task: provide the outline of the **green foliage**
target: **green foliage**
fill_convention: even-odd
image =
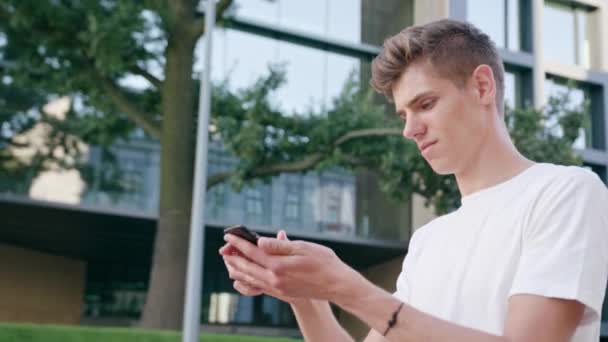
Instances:
[[[22,342],[26,341],[31,342],[130,342],[134,341],[143,342],[176,342],[181,341],[181,334],[173,331],[146,330],[133,328],[113,328],[79,327],[48,325],[20,324],[0,323],[0,341],[7,342]],[[302,341],[297,339],[227,335],[212,334],[202,333],[199,341],[212,342],[289,342]]]
[[[0,70],[2,74],[0,81],[0,143],[0,192],[23,192],[36,174],[52,167],[79,168],[86,177],[86,166],[81,163],[82,151],[76,146],[79,141],[92,145],[109,146],[118,140],[127,138],[136,126],[116,105],[100,85],[100,77],[116,82],[134,74],[134,70],[149,63],[160,63],[163,51],[155,51],[149,46],[162,45],[166,40],[163,30],[154,29],[158,24],[158,12],[152,12],[146,2],[118,1],[35,1],[3,0],[0,4]],[[14,138],[41,123],[52,128],[45,151],[38,151],[27,164],[15,155],[15,149],[26,147],[22,144],[17,145]],[[161,102],[159,91],[153,88],[138,90],[121,87],[120,91],[124,96],[138,105],[142,112],[149,113],[156,120]],[[65,120],[58,120],[45,114],[42,110],[43,105],[60,96],[70,96],[73,104]]]
[[[327,111],[300,113],[286,115],[272,105],[272,95],[284,82],[284,74],[281,68],[272,67],[267,76],[259,80],[250,88],[235,93],[228,91],[228,82],[218,86],[215,91],[213,124],[217,127],[213,138],[222,140],[229,151],[240,159],[238,170],[230,180],[236,188],[260,178],[255,176],[255,170],[262,165],[279,165],[305,159],[314,154],[322,155],[321,162],[303,171],[320,170],[333,167],[339,167],[350,170],[366,168],[379,173],[382,190],[397,200],[407,200],[412,193],[423,195],[427,205],[432,205],[439,215],[460,206],[460,196],[454,176],[438,176],[419,153],[416,145],[397,135],[384,135],[351,140],[338,146],[334,143],[345,134],[370,128],[401,127],[402,123],[394,116],[387,115],[385,106],[377,104],[370,89],[359,84],[355,74],[347,80],[343,90]],[[531,108],[515,109],[506,108],[505,122],[517,148],[528,158],[540,162],[549,162],[567,165],[580,165],[583,161],[571,146],[587,124],[588,105],[572,108],[568,92],[550,98],[546,107],[542,111]]]
[[[0,176],[28,179],[49,165],[80,168],[85,179],[91,182],[94,174],[79,162],[80,152],[74,138],[88,144],[108,147],[122,139],[127,139],[137,127],[129,113],[125,113],[105,81],[115,86],[115,90],[152,122],[161,124],[163,116],[178,114],[162,112],[162,94],[152,80],[146,89],[133,89],[121,85],[120,80],[137,75],[151,79],[148,70],[164,68],[165,48],[177,37],[169,35],[166,8],[153,1],[37,1],[3,0],[0,5],[0,52],[4,78],[0,84],[0,122],[3,126],[0,142]],[[421,194],[440,214],[458,206],[460,197],[453,177],[438,177],[420,155],[415,145],[394,134],[349,138],[352,133],[370,129],[399,128],[401,123],[385,111],[368,88],[360,85],[355,74],[347,81],[341,94],[326,108],[299,113],[284,113],[274,100],[274,94],[286,81],[282,66],[271,66],[268,74],[247,88],[235,91],[227,81],[214,86],[210,138],[218,140],[240,161],[227,179],[235,188],[260,179],[267,181],[281,172],[305,172],[336,167],[352,170],[367,168],[379,173],[382,189],[396,199],[407,199],[411,193]],[[571,147],[585,124],[587,108],[571,108],[567,94],[549,100],[546,109],[539,111],[531,108],[507,110],[506,123],[517,147],[530,159],[565,164],[580,164],[581,160]],[[27,131],[40,121],[53,128],[47,151],[36,156],[30,166],[18,161],[11,152],[12,137]],[[48,117],[40,109],[50,98],[69,95],[75,104],[63,121]],[[107,171],[98,183],[107,189],[118,191],[121,185],[119,169],[112,165],[112,158],[109,154],[106,159]],[[56,149],[63,151],[62,158],[57,157]]]

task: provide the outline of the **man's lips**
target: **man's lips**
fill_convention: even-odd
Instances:
[[[427,149],[436,143],[438,141],[435,141],[431,142],[425,143],[420,146],[420,150],[421,152],[425,152],[426,148]]]

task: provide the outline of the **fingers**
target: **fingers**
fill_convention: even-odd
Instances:
[[[223,256],[225,255],[229,255],[233,252],[234,248],[230,245],[228,244],[224,244],[219,250],[219,254]]]
[[[255,296],[263,294],[263,292],[261,289],[251,286],[240,281],[234,281],[233,287],[240,293],[243,295],[248,296]]]
[[[223,237],[225,241],[249,259],[256,263],[265,267],[268,265],[269,261],[267,257],[266,253],[253,244],[239,237],[232,234],[227,234]]]
[[[248,287],[250,291],[248,292],[255,292],[252,290],[259,291],[263,291],[258,287],[254,285],[259,283],[254,279],[246,274],[240,271],[230,264],[225,260],[226,267],[229,273],[229,278],[235,281],[235,282],[239,282],[243,285]]]
[[[278,255],[295,255],[295,246],[293,242],[289,241],[285,234],[285,240],[281,239],[267,238],[263,237],[258,240],[258,247],[265,252],[269,254]]]
[[[250,261],[243,257],[235,255],[224,256],[224,262],[225,262],[229,272],[230,278],[234,280],[239,280],[252,286],[262,289],[268,288],[276,279],[274,274],[270,271],[255,263]]]
[[[223,256],[228,255],[238,255],[243,256],[242,253],[240,253],[238,249],[237,249],[233,246],[229,244],[226,244],[219,249],[219,254]]]

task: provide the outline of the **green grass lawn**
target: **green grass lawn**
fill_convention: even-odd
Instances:
[[[26,324],[0,323],[0,341],[3,342],[141,342],[181,342],[181,333],[170,331],[153,331],[134,328],[107,328],[72,326],[40,325]],[[257,337],[232,335],[202,334],[200,341],[207,342],[261,342],[265,341],[272,342],[293,342],[302,340],[283,338]]]

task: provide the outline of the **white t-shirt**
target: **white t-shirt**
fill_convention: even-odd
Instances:
[[[584,316],[572,340],[576,342],[599,342],[601,312],[608,276],[608,190],[594,173],[583,168],[540,163],[534,165],[511,179],[462,198],[462,206],[457,210],[434,220],[417,230],[412,237],[394,295],[401,300],[426,313],[457,324],[502,336],[510,296],[514,294],[529,294],[576,300],[586,305]]]

